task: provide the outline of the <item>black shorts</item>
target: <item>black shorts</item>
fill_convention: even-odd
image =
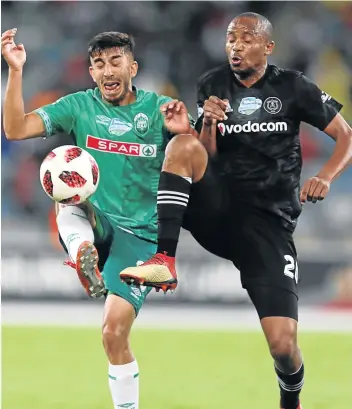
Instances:
[[[285,228],[279,217],[252,205],[248,197],[230,195],[229,190],[216,175],[209,163],[205,174],[199,182],[192,185],[188,207],[184,219],[183,227],[190,232],[199,244],[208,251],[220,257],[230,260],[240,270],[242,286],[248,290],[253,286],[269,286],[291,292],[298,297],[298,280],[297,255],[291,231]]]

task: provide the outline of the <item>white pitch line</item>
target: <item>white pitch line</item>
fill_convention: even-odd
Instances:
[[[251,308],[219,308],[180,306],[171,305],[167,306],[145,305],[142,310],[135,324],[135,328],[162,329],[237,330],[261,330],[255,310]],[[99,328],[101,324],[103,307],[101,302],[93,303],[30,303],[2,302],[2,325],[25,325],[66,326],[95,327]],[[301,331],[344,332],[352,332],[352,311],[334,311],[302,307],[300,313],[300,319],[299,326]]]

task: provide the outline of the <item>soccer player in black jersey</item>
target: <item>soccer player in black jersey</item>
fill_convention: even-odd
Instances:
[[[199,115],[195,135],[177,135],[169,142],[159,184],[157,207],[159,221],[158,254],[140,266],[125,270],[119,275],[127,282],[133,281],[167,290],[169,285],[177,282],[175,267],[175,254],[181,226],[187,229],[204,248],[216,255],[231,260],[240,271],[242,284],[247,291],[257,311],[275,366],[281,394],[281,409],[301,409],[299,398],[304,379],[304,367],[301,353],[297,343],[298,299],[298,277],[297,254],[292,236],[303,203],[307,201],[314,203],[323,200],[329,191],[331,182],[341,173],[351,159],[352,147],[352,130],[339,113],[342,105],[299,72],[279,68],[266,62],[274,47],[271,24],[265,17],[252,13],[245,13],[238,16],[230,23],[226,35],[226,48],[228,63],[203,75],[198,83],[198,103]],[[336,143],[333,154],[317,175],[311,178],[300,188],[300,178],[302,161],[299,137],[300,122],[309,123],[335,139]],[[176,101],[169,104],[164,113],[169,124],[188,121],[187,112],[183,102]]]

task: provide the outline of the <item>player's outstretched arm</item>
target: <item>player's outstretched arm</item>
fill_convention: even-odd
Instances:
[[[352,162],[352,130],[342,116],[338,113],[323,131],[336,141],[335,148],[332,155],[320,171],[316,176],[307,180],[302,189],[301,194],[301,202],[310,201],[314,203],[318,200],[323,200],[329,191],[331,182],[339,176]]]
[[[39,115],[35,113],[25,114],[22,90],[22,84],[23,78],[22,74],[24,65],[26,60],[26,52],[22,44],[15,45],[14,38],[18,29],[12,29],[3,33],[1,39],[1,48],[2,54],[9,67],[9,73],[7,85],[5,93],[3,108],[3,118],[5,134],[8,140],[20,140],[39,136],[45,134],[45,127],[43,122]]]

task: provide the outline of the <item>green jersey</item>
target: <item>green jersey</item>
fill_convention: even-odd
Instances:
[[[131,232],[140,237],[155,241],[157,232],[156,202],[159,179],[165,148],[169,140],[170,136],[164,126],[163,116],[160,112],[160,106],[172,98],[141,90],[136,90],[136,101],[130,105],[122,106],[113,106],[104,101],[101,97],[100,91],[97,89],[80,92],[68,95],[51,104],[36,110],[43,120],[47,136],[63,131],[73,136],[77,146],[87,150],[97,161],[100,171],[100,182],[96,192],[90,199],[93,205],[102,211],[118,226]]]

